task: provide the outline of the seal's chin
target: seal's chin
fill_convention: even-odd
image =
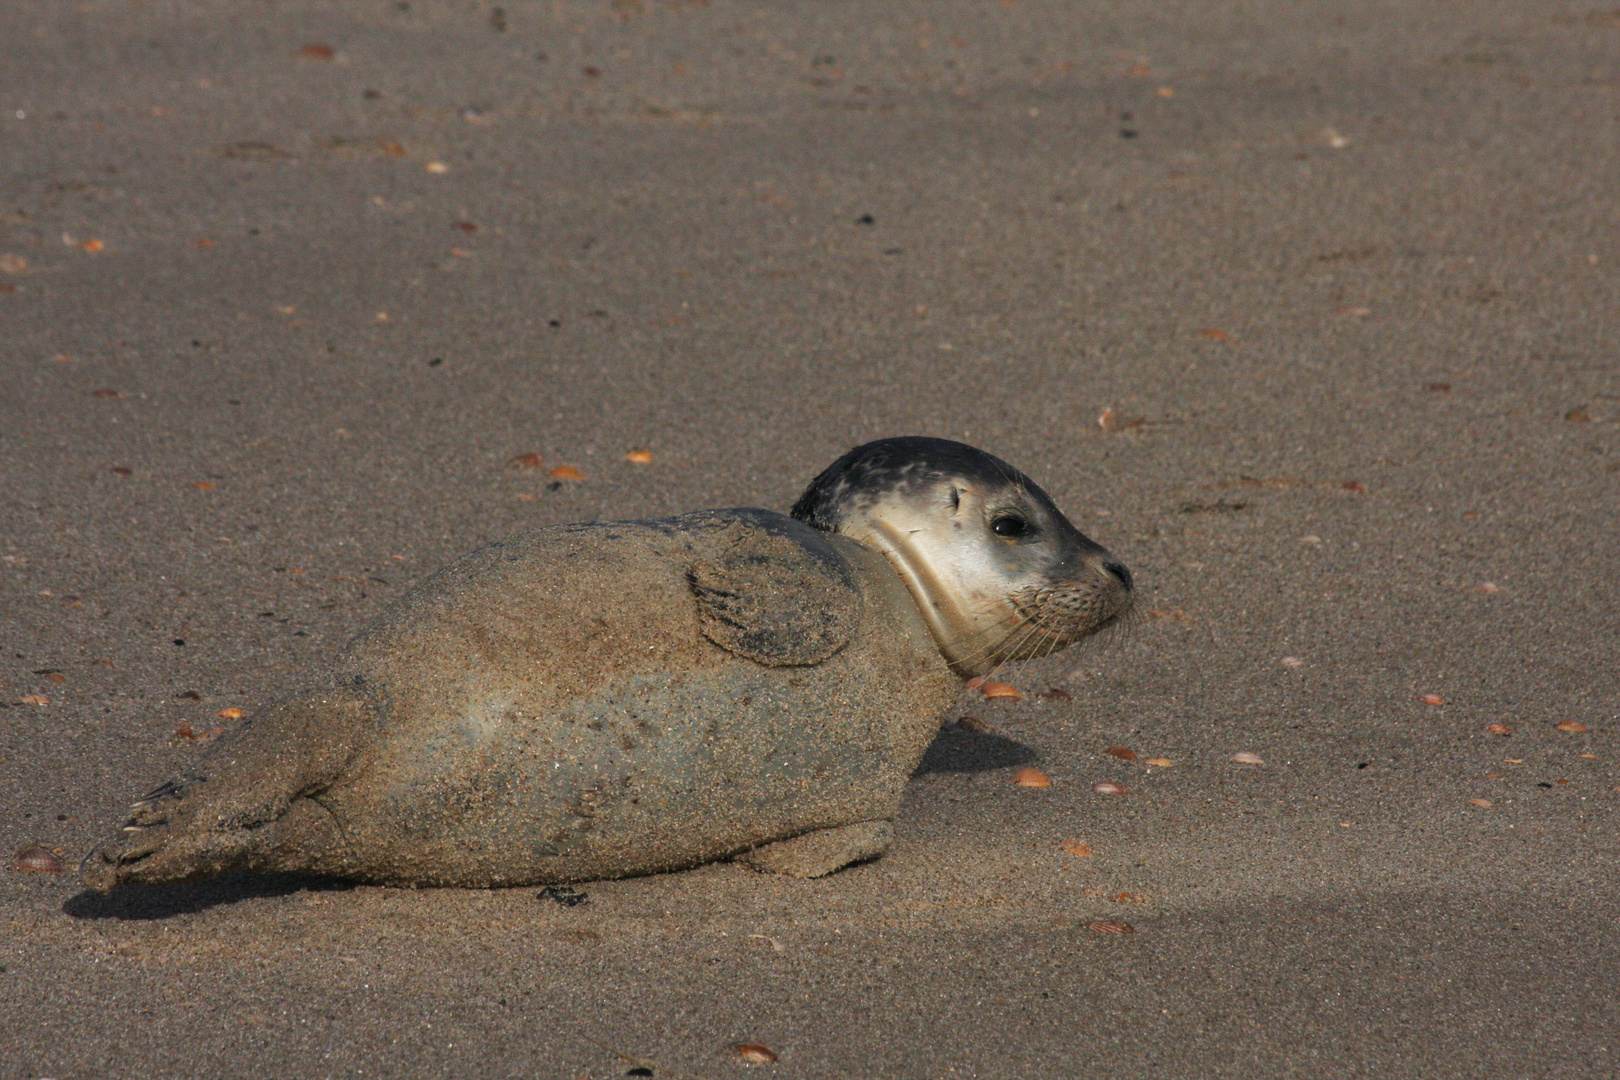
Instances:
[[[958,674],[970,678],[988,674],[1004,663],[1043,658],[1119,624],[1128,617],[1134,600],[1130,588],[1110,574],[1056,585],[1029,586],[1007,594],[1002,602],[965,620],[973,629],[940,642],[944,654]]]

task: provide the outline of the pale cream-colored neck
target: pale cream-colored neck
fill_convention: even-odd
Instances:
[[[897,571],[906,585],[936,643],[947,660],[955,665],[962,654],[962,649],[978,638],[971,622],[952,599],[956,593],[923,555],[917,544],[911,541],[911,530],[904,530],[889,521],[877,520],[862,523],[864,527],[844,534],[879,551]]]

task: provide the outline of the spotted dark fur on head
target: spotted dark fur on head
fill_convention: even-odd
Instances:
[[[822,531],[836,532],[847,511],[870,506],[887,493],[914,495],[951,478],[984,485],[1016,484],[1054,513],[1059,512],[1048,495],[1024,474],[1003,460],[971,446],[950,440],[920,436],[903,436],[874,441],[848,451],[819,474],[792,507],[790,515]]]

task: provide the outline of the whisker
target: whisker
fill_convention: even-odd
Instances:
[[[1008,663],[1015,662],[1043,660],[1067,645],[1060,634],[1048,634],[1048,640],[1029,655],[1021,657],[1017,655],[1036,634],[1046,633],[1053,622],[1057,620],[1062,613],[1047,611],[1040,615],[1030,624],[1029,631],[1014,649],[1009,650],[1007,657],[996,665],[994,671],[998,671]]]
[[[985,643],[971,655],[978,659],[986,654],[1004,650],[1008,644],[1027,630],[1028,622],[1021,614],[1015,613],[984,629],[983,635],[986,639]],[[1006,633],[1001,633],[992,640],[990,635],[1004,629]]]
[[[1018,654],[1040,630],[1040,620],[1026,624],[1022,629],[1022,634],[1016,644],[1009,649],[1000,650],[1003,654],[1001,659],[991,668],[991,673],[999,672],[1007,663],[1017,658]],[[1003,645],[1019,634],[1019,631],[1015,631],[1003,639]]]
[[[1062,642],[1062,636],[1048,632],[1049,625],[1055,617],[1055,613],[1046,613],[1039,618],[1036,625],[1039,632],[1045,635],[1047,639],[1043,645],[1037,646],[1036,654],[1025,659],[1032,661],[1043,660],[1048,657],[1060,647]]]
[[[1004,653],[1006,645],[1021,634],[1027,632],[1027,627],[1022,624],[1015,627],[997,640],[982,647],[970,655],[972,660],[976,661],[982,658]],[[1002,660],[993,665],[985,674],[985,678],[998,671],[1005,661]],[[967,657],[957,662],[964,665],[969,661]]]
[[[987,639],[984,645],[958,658],[957,663],[964,664],[971,660],[975,660],[1005,644],[1017,630],[1017,626],[1007,635],[993,641],[988,640],[990,636],[1005,626],[1022,623],[1024,617],[1015,611],[987,626],[974,632],[974,637]]]

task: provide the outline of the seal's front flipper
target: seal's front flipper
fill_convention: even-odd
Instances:
[[[884,820],[862,822],[845,826],[819,830],[757,848],[737,856],[735,860],[759,870],[801,878],[820,877],[852,864],[876,858],[885,851],[893,836],[892,822]]]
[[[845,647],[859,625],[862,598],[843,556],[819,533],[791,519],[757,520],[737,514],[706,539],[696,563],[688,569],[687,581],[698,603],[702,633],[720,647],[768,666],[801,666],[821,663]]]

